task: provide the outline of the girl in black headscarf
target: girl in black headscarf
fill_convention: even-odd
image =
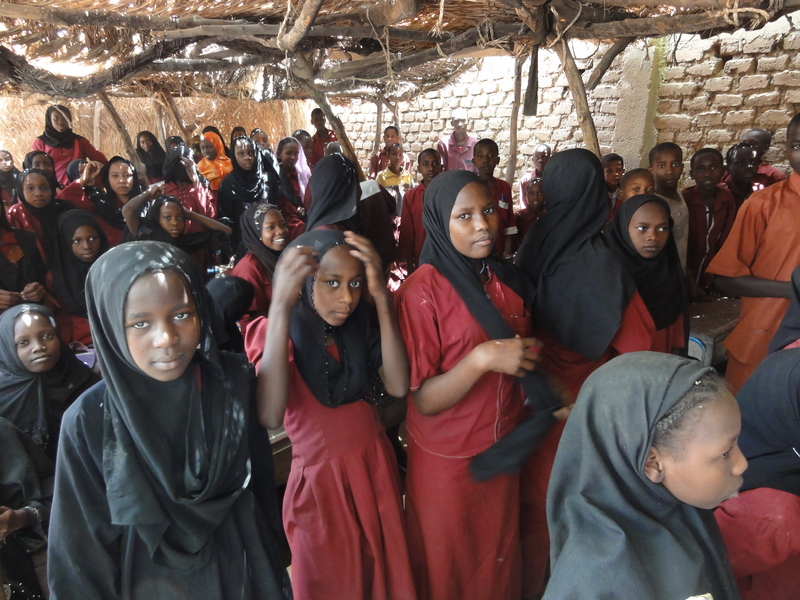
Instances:
[[[736,443],[740,428],[740,411],[721,378],[698,362],[662,353],[640,352],[621,356],[601,367],[587,379],[564,430],[548,490],[547,509],[551,538],[552,573],[543,600],[562,600],[580,598],[635,598],[639,600],[665,600],[707,597],[717,600],[738,600],[738,594],[722,540],[711,509],[738,492],[747,463]]]
[[[60,105],[54,105],[47,108],[45,119],[45,128],[43,134],[37,137],[32,144],[32,149],[45,152],[53,159],[56,179],[62,186],[67,184],[66,170],[69,163],[74,159],[84,158],[105,163],[106,159],[105,155],[97,150],[87,139],[75,133],[72,129],[72,115],[67,107]]]
[[[36,304],[20,304],[4,312],[0,318],[0,404],[0,416],[10,421],[40,446],[51,459],[55,457],[62,416],[79,395],[99,380],[98,376],[75,357],[71,350],[60,340],[56,323],[52,313],[44,307]]]
[[[242,356],[218,351],[212,331],[213,308],[198,273],[187,255],[172,246],[155,242],[135,242],[112,249],[94,264],[87,280],[87,305],[103,381],[86,393],[65,416],[57,466],[51,530],[59,533],[50,539],[48,559],[51,599],[84,597],[141,599],[158,597],[200,600],[226,598],[245,600],[290,598],[287,574],[282,567],[274,533],[267,528],[254,496],[247,487],[250,473],[249,422],[255,375]],[[269,453],[269,448],[259,448],[257,454]]]
[[[260,363],[259,409],[262,424],[271,429],[283,424],[292,443],[293,462],[284,500],[284,523],[292,554],[292,582],[296,597],[310,599],[367,597],[377,600],[416,598],[405,540],[397,462],[373,404],[380,382],[393,397],[404,397],[408,390],[408,363],[378,255],[367,239],[352,233],[331,230],[310,232],[300,236],[279,263],[268,321],[262,317],[252,321],[245,336],[249,360]],[[365,300],[366,286],[373,302]]]
[[[309,183],[311,191],[311,203],[308,212],[306,232],[321,228],[360,231],[360,223],[358,217],[358,204],[360,189],[355,166],[349,159],[339,153],[322,158],[316,165]]]
[[[14,159],[10,152],[4,149],[0,149],[0,200],[7,211],[14,201],[20,172],[14,164]]]
[[[678,253],[672,231],[673,224],[668,204],[657,195],[647,194],[634,196],[626,201],[606,228],[605,234],[625,269],[635,282],[638,293],[652,318],[652,342],[649,351],[672,352],[686,347],[684,315],[688,307],[688,299]]]
[[[70,162],[67,169],[67,173],[68,183],[70,184],[80,179],[80,177],[84,170],[88,162],[86,159],[77,159]]]
[[[421,258],[422,266],[407,279],[396,294],[400,323],[410,356],[412,400],[408,409],[409,442],[406,508],[410,549],[420,597],[519,598],[522,575],[519,539],[520,477],[508,474],[482,483],[475,482],[469,471],[470,459],[509,435],[523,419],[523,398],[527,394],[535,408],[532,433],[525,441],[524,460],[553,422],[552,412],[561,405],[538,374],[532,373],[536,357],[535,340],[529,337],[531,289],[515,267],[495,258],[491,252],[500,224],[491,195],[478,176],[467,171],[449,171],[435,178],[425,191],[423,219],[427,235]]]
[[[311,170],[307,163],[302,147],[299,141],[291,137],[280,139],[277,149],[277,153],[280,166],[279,205],[294,237],[302,233],[305,229],[307,216],[305,206],[306,191],[311,175]]]
[[[101,227],[90,213],[80,210],[72,210],[60,216],[57,223],[57,251],[53,268],[53,284],[55,293],[61,304],[64,314],[58,317],[62,339],[68,344],[76,340],[85,345],[91,345],[91,333],[89,329],[85,293],[85,282],[91,265],[110,248],[109,243]]]
[[[800,442],[800,348],[777,351],[765,358],[739,392],[737,398],[742,414],[742,431],[738,442],[748,462],[741,495],[723,503],[715,513],[726,544],[733,569],[743,600],[780,600],[793,597],[800,588]]]
[[[37,243],[37,238],[35,233],[11,227],[7,219],[4,208],[0,212],[0,312],[9,308],[21,302],[43,302],[46,295],[45,283],[47,270],[40,253]]]
[[[240,325],[244,333],[249,321],[258,316],[266,316],[268,311],[272,294],[272,282],[275,268],[281,253],[289,242],[289,232],[282,213],[276,206],[263,203],[249,206],[241,216],[240,226],[244,246],[247,252],[236,264],[230,275],[242,278],[253,285],[254,295],[247,314],[241,318]]]
[[[184,144],[179,144],[175,149],[168,151],[163,168],[163,178],[165,183],[163,187],[164,194],[177,198],[185,208],[194,212],[213,219],[218,215],[216,200],[211,190],[208,180],[200,173],[191,157],[191,152]],[[198,224],[191,223],[187,231],[191,233],[199,232],[204,229]]]
[[[147,130],[137,133],[137,145],[136,150],[140,160],[145,166],[148,183],[151,184],[161,181],[163,176],[163,167],[166,156],[166,152],[154,134]]]

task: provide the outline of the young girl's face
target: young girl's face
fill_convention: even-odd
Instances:
[[[648,202],[640,207],[634,214],[629,223],[628,228],[629,235],[633,244],[637,251],[642,257],[650,259],[657,257],[663,250],[669,237],[669,217],[661,206],[653,202]]]
[[[35,208],[45,208],[52,200],[52,190],[50,184],[45,176],[39,173],[29,173],[26,177],[23,183],[23,191],[26,202]]]
[[[288,168],[294,168],[299,158],[299,148],[297,143],[287,143],[282,148],[278,158],[282,165]]]
[[[217,157],[217,152],[215,148],[211,142],[204,138],[200,140],[200,149],[201,153],[206,160],[211,161],[215,160]]]
[[[532,181],[527,184],[525,194],[526,205],[534,212],[538,213],[542,211],[544,207],[544,200],[543,185],[541,180]]]
[[[608,165],[604,167],[604,176],[607,188],[610,191],[616,191],[619,187],[621,178],[624,174],[625,170],[621,161],[617,160],[612,160]]]
[[[692,419],[695,415],[687,415],[687,421],[692,430],[678,433],[683,442],[681,450],[671,452],[663,452],[654,448],[650,451],[656,454],[661,471],[660,481],[672,495],[682,502],[702,509],[713,509],[725,500],[736,496],[743,482],[742,474],[747,469],[747,462],[737,444],[741,426],[740,412],[734,397],[726,391],[713,400],[695,407],[692,411],[702,411],[697,420]]]
[[[617,197],[618,200],[623,202],[636,195],[643,194],[650,194],[654,192],[654,180],[652,175],[641,174],[633,176],[626,182],[625,186],[620,186]]]
[[[313,304],[316,311],[324,321],[333,326],[339,326],[343,324],[357,306],[362,294],[362,288],[365,283],[364,264],[350,254],[350,246],[340,245],[329,250],[322,258],[313,285]]]
[[[175,271],[165,270],[145,274],[135,281],[128,293],[124,309],[124,323],[128,348],[135,364],[147,375],[159,381],[171,381],[181,377],[195,353],[201,334],[201,324],[193,296],[184,277]]]
[[[64,133],[70,129],[70,123],[62,113],[58,110],[54,110],[51,114],[51,124],[55,130],[60,133]]]
[[[127,197],[130,193],[132,189],[134,181],[134,173],[128,164],[123,162],[114,162],[109,168],[109,184],[113,192],[119,196]]]
[[[146,153],[151,153],[153,148],[153,142],[149,135],[141,135],[138,140],[140,148]]]
[[[185,218],[182,208],[173,202],[165,202],[161,207],[159,211],[159,226],[173,238],[178,238],[183,234],[185,227]]]
[[[101,242],[98,234],[94,228],[88,225],[82,225],[76,229],[72,236],[71,247],[73,253],[81,262],[91,263],[98,257],[100,250]]]
[[[396,172],[401,169],[404,157],[404,152],[402,147],[396,147],[391,150],[389,154],[389,166],[391,170]]]
[[[264,218],[261,230],[261,242],[268,248],[278,252],[282,251],[288,243],[288,228],[282,213],[278,210],[269,210]]]
[[[269,149],[269,144],[268,137],[265,132],[260,131],[253,134],[251,138],[261,149],[265,150]]]
[[[14,340],[18,356],[26,369],[34,373],[43,373],[53,368],[60,358],[61,348],[58,334],[50,320],[42,314],[34,312],[28,312],[18,315],[14,325]]]
[[[465,186],[459,193],[451,213],[449,223],[449,230],[451,242],[457,251],[465,256],[476,259],[483,259],[491,254],[499,227],[499,218],[492,198],[484,183],[474,182]]]
[[[52,160],[45,154],[41,153],[34,156],[31,161],[31,168],[39,169],[48,172],[54,173],[54,166]]]
[[[14,167],[14,163],[13,158],[11,154],[7,152],[0,152],[0,171],[8,172],[12,171]]]
[[[254,169],[256,165],[256,158],[254,149],[249,143],[243,142],[237,142],[235,146],[235,158],[240,167],[246,171],[250,171]]]

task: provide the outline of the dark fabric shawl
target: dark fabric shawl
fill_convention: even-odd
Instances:
[[[315,166],[309,184],[311,191],[311,205],[308,212],[306,231],[311,231],[321,226],[347,222],[357,216],[357,209],[359,186],[355,166],[350,160],[340,154],[333,154],[321,159]]]
[[[80,178],[80,166],[87,164],[87,159],[83,158],[79,158],[71,161],[68,165],[66,172],[69,184],[77,180]]]
[[[613,219],[606,227],[605,234],[627,272],[633,277],[638,291],[656,325],[658,331],[673,324],[679,316],[687,310],[688,303],[684,285],[684,279],[676,244],[673,235],[673,222],[668,204],[659,196],[652,194],[642,194],[628,199],[620,208]],[[636,211],[647,203],[655,203],[663,209],[669,220],[670,231],[668,240],[663,250],[657,257],[650,259],[642,257],[634,246],[629,233],[629,225]]]
[[[99,380],[98,376],[74,356],[71,350],[62,342],[60,359],[52,369],[42,373],[33,373],[24,366],[18,355],[14,340],[14,326],[17,319],[23,313],[38,313],[49,319],[57,330],[52,312],[42,306],[33,304],[20,304],[5,311],[0,317],[0,395],[0,417],[7,419],[26,434],[52,458],[55,454],[61,419],[65,411],[77,398],[80,394]]]
[[[136,150],[139,158],[146,168],[147,177],[157,179],[162,177],[163,167],[164,161],[166,157],[166,152],[158,140],[152,132],[144,130],[137,133],[137,143]],[[152,143],[152,149],[150,153],[145,152],[140,145],[140,139],[143,135],[149,137]]]
[[[47,257],[47,262],[52,265],[53,258],[56,254],[57,220],[64,213],[75,208],[68,200],[57,199],[58,185],[52,173],[47,172],[40,169],[26,169],[20,177],[17,192],[18,197],[27,212],[40,223],[43,233],[43,237],[41,241],[44,246]],[[35,208],[26,201],[23,191],[25,178],[32,173],[37,173],[45,177],[50,185],[52,196],[51,202],[42,208]]]
[[[748,467],[744,474],[744,484],[741,491],[764,487],[780,490],[800,496],[800,457],[797,453],[800,449],[800,349],[795,348],[771,353],[759,365],[737,395],[742,417],[742,429],[738,444],[748,461]]]
[[[214,333],[220,349],[226,349],[236,352],[244,353],[244,340],[237,323],[247,311],[253,300],[254,294],[254,287],[249,281],[232,275],[212,278],[207,284],[207,290],[213,301],[216,318]]]
[[[62,105],[55,105],[47,108],[46,113],[46,119],[44,132],[38,138],[48,146],[55,148],[73,148],[75,140],[82,137],[72,131],[72,116],[70,110],[66,107]],[[51,122],[52,113],[59,111],[66,119],[70,126],[68,130],[64,132],[58,132],[53,126]]]
[[[15,265],[0,252],[0,289],[15,292],[21,292],[28,283],[36,282],[45,285],[47,270],[38,248],[36,234],[32,232],[9,227],[13,232],[18,244],[22,250],[24,255]]]
[[[94,263],[87,280],[87,302],[94,343],[106,390],[104,405],[103,463],[106,492],[112,524],[135,527],[154,563],[184,572],[194,572],[205,565],[213,550],[208,542],[248,482],[247,439],[249,405],[253,386],[253,370],[241,356],[219,353],[212,331],[214,310],[199,273],[188,256],[170,245],[156,242],[134,242],[115,247]],[[129,290],[138,278],[150,272],[171,270],[181,275],[194,296],[201,325],[201,339],[192,363],[178,380],[161,383],[144,374],[136,365],[127,346],[123,311]]]
[[[181,158],[191,158],[191,150],[185,146],[180,138],[173,136],[167,140],[168,146],[171,140],[180,141],[180,145],[175,150],[167,150],[165,159],[163,165],[162,174],[163,178],[166,183],[188,183],[191,181],[186,172],[185,168],[181,162]]]
[[[128,197],[132,198],[142,193],[142,189],[140,184],[135,165],[132,162],[125,158],[117,155],[112,157],[108,162],[101,170],[99,175],[103,183],[106,193],[112,197],[116,197],[116,193],[111,188],[109,175],[110,167],[116,163],[124,163],[128,165],[133,175],[133,184]]]
[[[635,283],[624,269],[601,232],[608,217],[608,197],[601,163],[595,155],[584,149],[571,149],[554,154],[547,164],[543,178],[547,211],[527,233],[517,253],[516,263],[530,278],[537,288],[533,312],[537,326],[552,334],[565,347],[595,362],[603,355],[620,326],[623,315],[635,291]]]
[[[313,305],[313,277],[306,280],[301,297],[293,313],[290,328],[290,334],[294,347],[294,359],[301,377],[315,397],[324,406],[335,408],[341,405],[371,398],[377,378],[377,373],[382,364],[379,331],[373,309],[363,295],[356,309],[341,326],[334,327],[326,323],[317,313]],[[318,230],[305,233],[293,241],[293,245],[311,246],[321,259],[332,248],[345,244],[343,232],[336,230]],[[337,346],[340,360],[336,360],[329,354],[326,344],[326,334],[332,336]]]
[[[280,255],[280,253],[265,246],[262,242],[261,233],[264,220],[269,211],[274,210],[280,212],[279,207],[269,204],[264,203],[252,205],[243,212],[240,221],[240,227],[242,234],[242,240],[247,252],[253,255],[257,260],[271,280]]]
[[[271,184],[268,173],[264,169],[263,156],[261,151],[252,139],[242,137],[242,141],[250,146],[255,156],[254,168],[249,171],[242,168],[238,163],[234,155],[231,159],[233,170],[225,176],[220,185],[218,193],[219,210],[221,215],[230,219],[235,231],[233,241],[236,246],[243,235],[238,226],[245,210],[253,204],[266,203],[274,203],[277,199],[271,197]]]
[[[50,506],[53,489],[54,468],[53,464],[30,438],[10,421],[0,416],[0,506],[5,506],[15,510],[28,506],[34,506],[40,510],[44,507],[43,524],[46,531],[47,523],[45,518]]]
[[[791,277],[792,297],[777,331],[770,343],[768,349],[770,353],[776,352],[782,349],[800,339],[800,265],[793,272]]]
[[[60,216],[57,223],[57,251],[53,261],[53,284],[58,298],[63,302],[66,312],[71,315],[77,315],[86,318],[87,314],[85,291],[85,281],[92,263],[83,262],[75,256],[72,250],[72,237],[77,229],[85,225],[94,229],[100,241],[100,251],[98,257],[109,249],[109,243],[103,230],[91,214],[82,210],[72,210],[65,213]]]
[[[635,598],[639,600],[682,600],[710,592],[715,600],[737,600],[739,596],[722,539],[711,510],[699,509],[678,501],[663,485],[653,483],[643,475],[656,424],[699,379],[711,370],[696,361],[662,353],[639,352],[625,354],[600,367],[586,380],[564,430],[552,470],[547,499],[548,524],[550,533],[552,574],[545,593],[544,600],[583,598]]]
[[[430,264],[449,281],[490,339],[506,339],[515,337],[515,333],[486,294],[480,275],[480,268],[476,261],[459,253],[452,244],[449,229],[450,217],[458,195],[466,185],[481,182],[477,175],[467,170],[445,171],[426,188],[423,206],[423,223],[427,234],[420,258],[421,264]],[[472,463],[473,473],[481,480],[497,474],[516,470],[554,422],[552,414],[561,404],[542,376],[534,371],[522,378],[521,383],[534,409],[534,415],[515,431],[478,457]],[[518,294],[529,307],[533,297],[533,289],[515,266],[492,255],[485,260],[498,278]]]
[[[150,203],[145,217],[141,219],[137,239],[155,241],[172,245],[190,254],[207,246],[210,242],[213,234],[210,230],[191,233],[184,233],[177,238],[171,236],[159,225],[159,218],[161,207],[167,203],[173,203],[179,207],[185,212],[183,207],[179,200],[172,196],[162,195],[157,197]]]

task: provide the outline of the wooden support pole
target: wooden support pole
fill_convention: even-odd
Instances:
[[[161,143],[166,144],[166,139],[167,135],[166,130],[163,105],[158,100],[157,96],[155,95],[151,97],[151,102],[153,106],[155,114],[155,134],[157,138]]]
[[[567,79],[575,108],[577,118],[583,133],[584,146],[601,158],[601,154],[595,126],[589,106],[585,88],[582,78],[566,40],[562,39],[560,43],[560,50],[558,54]]]
[[[605,54],[593,70],[586,84],[586,91],[592,91],[598,85],[604,75],[610,67],[616,57],[624,51],[636,38],[627,37],[617,40],[612,46],[608,48]]]
[[[509,156],[505,172],[505,181],[512,185],[514,181],[517,163],[518,147],[518,120],[521,98],[522,69],[525,57],[521,56],[516,59],[515,64],[514,94],[509,126]]]
[[[123,140],[129,158],[136,168],[142,188],[145,190],[148,184],[145,166],[141,163],[129,133],[121,117],[105,91],[99,91],[97,95],[111,116],[114,123]]]
[[[539,46],[535,45],[531,50],[530,59],[530,63],[525,94],[523,109],[522,111],[524,116],[536,116],[538,104],[538,56]]]
[[[291,30],[279,35],[275,43],[279,49],[289,52],[294,51],[299,43],[305,36],[312,25],[324,1],[325,0],[305,0],[299,16],[295,21]]]
[[[282,113],[284,129],[284,137],[291,136],[293,130],[291,124],[288,102],[284,99],[281,103],[282,109]],[[277,149],[277,143],[276,146]]]
[[[381,148],[383,141],[382,137],[383,129],[382,117],[383,109],[383,101],[379,98],[375,100],[376,110],[376,133],[372,151],[373,155],[381,150]]]
[[[170,112],[178,127],[184,140],[188,146],[191,146],[191,136],[181,116],[178,108],[172,96],[167,92],[162,91],[158,93],[164,101],[164,104]]]
[[[101,133],[101,119],[103,107],[103,103],[96,100],[94,104],[93,127],[93,137],[92,142],[96,147],[100,145]]]

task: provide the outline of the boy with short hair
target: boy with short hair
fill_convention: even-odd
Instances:
[[[655,179],[648,169],[638,168],[627,172],[621,177],[619,187],[616,194],[616,199],[610,215],[609,220],[613,219],[616,213],[625,201],[636,195],[654,193],[655,185]]]
[[[757,151],[757,158],[759,162],[758,169],[753,181],[766,187],[786,179],[786,174],[782,171],[764,162],[763,157],[769,149],[772,141],[772,135],[769,131],[762,129],[756,128],[748,131],[741,137],[741,142],[751,145]]]
[[[541,143],[534,147],[532,159],[533,168],[520,179],[520,191],[527,183],[527,182],[535,178],[542,178],[544,170],[548,161],[552,154],[551,148],[547,144]]]
[[[417,168],[422,178],[421,183],[407,192],[403,199],[399,232],[399,256],[406,261],[409,274],[419,266],[419,259],[426,235],[422,220],[424,191],[432,180],[443,171],[439,154],[434,148],[428,148],[419,153],[417,160]]]
[[[624,159],[619,154],[613,153],[602,156],[602,163],[606,185],[606,190],[609,196],[609,208],[612,208],[616,200],[616,194],[621,182],[621,178],[625,172]]]
[[[392,145],[396,143],[403,143],[398,127],[391,125],[384,129],[383,135],[384,147],[377,152],[371,157],[368,170],[368,177],[372,179],[377,179],[378,174],[387,168],[389,161],[389,150]],[[407,155],[404,155],[403,166],[404,170],[411,171],[411,163]]]
[[[517,232],[513,211],[513,203],[511,187],[505,180],[494,178],[494,171],[499,163],[499,147],[492,139],[484,138],[475,145],[473,151],[473,163],[479,177],[486,185],[495,202],[495,207],[500,218],[501,226],[495,242],[495,251],[501,256],[511,256],[514,238]]]
[[[727,379],[735,394],[767,353],[768,345],[775,334],[792,295],[790,279],[792,272],[800,263],[800,113],[791,119],[787,129],[786,155],[793,172],[789,178],[754,193],[741,207],[727,240],[706,270],[716,275],[715,284],[721,292],[734,296],[742,296],[742,308],[738,323],[725,342],[728,353]]]
[[[689,212],[689,231],[686,272],[690,282],[690,289],[694,300],[708,299],[707,292],[711,290],[712,278],[704,272],[727,238],[735,220],[736,212],[736,204],[733,196],[729,189],[720,183],[724,171],[723,156],[718,150],[711,148],[702,148],[693,155],[690,162],[690,176],[696,183],[681,191]]]
[[[521,207],[515,214],[515,223],[517,230],[513,246],[515,252],[517,251],[527,233],[545,212],[545,201],[543,189],[543,180],[540,178],[535,178],[528,181],[522,186],[521,193],[522,198],[520,203]]]
[[[440,156],[443,171],[461,169],[476,172],[471,160],[474,147],[478,139],[468,134],[469,119],[466,109],[458,108],[453,110],[450,122],[454,130],[448,137],[440,139],[437,145],[437,150]]]
[[[338,141],[334,132],[326,128],[326,118],[322,110],[318,107],[312,110],[311,117],[311,121],[317,132],[311,137],[313,142],[311,156],[306,157],[309,164],[312,168],[320,160],[325,156],[325,151],[327,143]]]
[[[655,193],[662,197],[670,207],[671,215],[674,223],[673,234],[678,250],[681,266],[686,271],[689,220],[688,209],[684,200],[678,190],[678,184],[683,171],[683,155],[682,150],[677,144],[670,142],[662,142],[653,147],[649,154],[649,169],[655,180]]]
[[[758,166],[758,158],[757,151],[751,145],[740,142],[731,147],[726,154],[727,171],[722,181],[733,195],[738,209],[753,192],[764,189],[764,184],[755,182]]]
[[[398,143],[394,143],[389,149],[389,162],[387,167],[377,175],[377,183],[384,187],[389,187],[398,186],[404,192],[413,185],[413,178],[410,172],[406,171],[403,166],[405,155],[402,145]]]

